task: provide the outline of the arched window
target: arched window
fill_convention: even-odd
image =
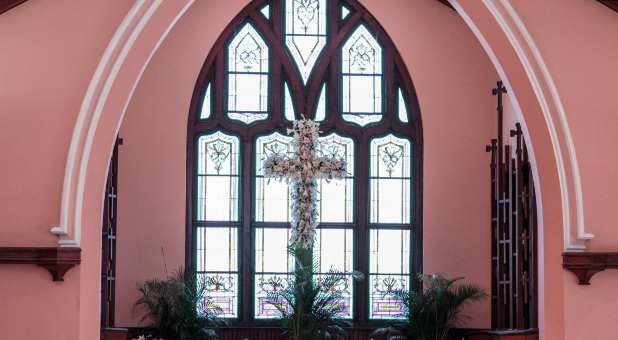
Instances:
[[[340,316],[363,324],[371,320],[393,318],[401,312],[401,307],[392,297],[393,290],[417,288],[414,278],[422,269],[422,132],[419,107],[410,77],[393,43],[375,19],[355,0],[254,0],[236,17],[215,44],[201,71],[194,92],[188,121],[187,202],[187,265],[199,275],[210,278],[209,294],[222,309],[222,316],[246,323],[277,317],[277,311],[268,303],[267,292],[283,288],[295,265],[287,251],[290,229],[290,191],[288,184],[263,178],[262,163],[268,155],[291,153],[291,138],[286,133],[292,121],[303,116],[321,122],[320,153],[346,158],[349,176],[339,181],[319,181],[319,224],[314,247],[318,270],[316,277],[332,268],[347,273],[357,270],[367,274],[364,281],[348,283],[340,287],[346,309]]]

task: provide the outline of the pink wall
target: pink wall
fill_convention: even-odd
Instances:
[[[425,141],[424,264],[426,272],[442,272],[450,276],[462,276],[489,289],[490,279],[490,246],[487,219],[489,215],[488,157],[483,147],[495,133],[495,102],[488,92],[497,79],[497,75],[478,43],[457,14],[437,2],[421,1],[391,1],[365,0],[364,3],[383,25],[398,47],[411,73],[421,105]],[[153,59],[138,86],[120,131],[124,144],[120,149],[119,218],[118,278],[117,285],[118,302],[117,310],[118,326],[129,326],[137,323],[131,305],[137,297],[136,283],[164,273],[161,248],[165,250],[167,266],[171,271],[184,263],[186,118],[196,78],[210,47],[232,17],[248,2],[236,0],[223,3],[202,1],[195,4],[172,31]],[[488,300],[470,310],[473,317],[469,327],[489,327],[490,308]],[[467,242],[461,242],[462,235],[471,236]]]
[[[58,239],[49,232],[50,228],[58,225],[63,174],[70,138],[85,90],[102,53],[113,33],[130,6],[129,2],[98,1],[89,3],[66,0],[38,0],[28,2],[0,16],[0,143],[2,150],[0,173],[0,218],[3,222],[0,228],[0,246],[55,246]],[[44,338],[61,340],[78,338],[80,302],[79,296],[81,268],[72,269],[66,276],[63,283],[52,282],[50,274],[42,268],[31,266],[14,266],[0,265],[0,339],[26,340]]]
[[[573,134],[573,138],[581,170],[586,218],[586,229],[596,236],[589,244],[590,249],[596,251],[616,251],[618,247],[618,232],[615,225],[618,215],[616,204],[618,200],[618,160],[616,156],[615,137],[618,130],[618,88],[615,83],[618,78],[618,42],[615,38],[618,28],[618,14],[594,1],[562,1],[558,0],[531,2],[524,0],[513,0],[513,5],[520,15],[537,43],[558,88]],[[618,317],[615,313],[618,297],[615,287],[618,277],[618,273],[611,271],[594,276],[591,286],[578,286],[572,273],[565,273],[565,336],[569,339],[603,340],[614,338]],[[550,13],[552,20],[547,20]]]

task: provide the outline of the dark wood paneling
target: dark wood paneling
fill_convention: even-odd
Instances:
[[[28,0],[0,0],[0,14],[1,14],[23,3],[27,1]]]
[[[48,270],[52,276],[53,281],[63,281],[63,277],[66,272],[74,266],[78,265],[81,261],[81,248],[57,247],[0,247],[0,264],[28,264],[40,266]]]
[[[589,285],[591,277],[598,272],[608,269],[618,269],[618,252],[567,252],[563,254],[563,267],[568,270],[574,273],[577,276],[579,285]]]

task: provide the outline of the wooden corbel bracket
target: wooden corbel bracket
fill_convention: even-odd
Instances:
[[[564,268],[574,273],[577,276],[579,285],[589,285],[591,277],[598,272],[608,269],[618,269],[618,253],[614,252],[565,252],[563,255],[563,268]]]
[[[44,268],[48,270],[52,276],[53,281],[63,281],[64,276],[68,270],[81,263],[81,249],[73,247],[0,247],[0,264],[21,264],[36,265]]]

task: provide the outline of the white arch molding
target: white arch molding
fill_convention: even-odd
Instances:
[[[62,246],[80,246],[85,217],[82,214],[85,205],[86,185],[95,179],[100,187],[100,197],[94,197],[99,202],[103,192],[105,178],[89,178],[95,167],[105,173],[101,164],[93,164],[91,155],[93,144],[103,138],[109,141],[107,155],[111,154],[114,139],[137,84],[153,55],[174,25],[192,4],[194,0],[177,0],[169,3],[158,0],[136,0],[108,44],[94,73],[83,100],[73,132],[66,164],[61,204],[60,223],[50,231],[61,239],[57,242]],[[553,148],[560,189],[564,248],[568,250],[585,250],[585,241],[594,237],[585,231],[582,190],[578,164],[565,111],[553,80],[537,47],[525,26],[508,0],[483,0],[483,4],[502,29],[506,38],[515,51],[527,75],[543,113]],[[493,63],[500,76],[511,91],[515,113],[520,114],[525,124],[525,116],[520,107],[505,71],[488,42],[457,0],[449,0],[476,36]],[[106,114],[118,114],[114,129],[101,130],[101,120]],[[542,203],[540,179],[537,171],[535,179],[539,200]],[[114,113],[110,103],[122,99],[122,106]],[[527,139],[531,140],[528,130],[524,129]],[[543,216],[542,206],[539,206],[539,216]],[[148,39],[146,35],[156,38],[154,42]],[[531,146],[531,155],[534,159],[534,151]]]

